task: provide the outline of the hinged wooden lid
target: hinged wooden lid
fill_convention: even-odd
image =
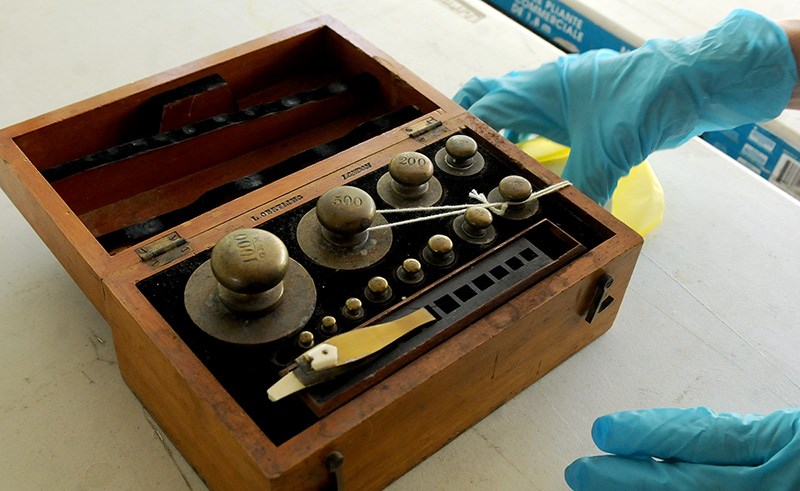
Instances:
[[[60,260],[99,308],[99,282],[113,271],[158,268],[193,249],[193,238],[251,209],[292,206],[292,190],[285,179],[306,183],[347,163],[360,160],[377,146],[389,146],[409,137],[421,138],[464,110],[330,17],[322,17],[207,57],[5,129],[0,134],[0,154],[5,162],[0,173],[2,186]],[[325,164],[336,156],[334,167]]]

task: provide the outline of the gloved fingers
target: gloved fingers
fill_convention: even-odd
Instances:
[[[586,139],[573,136],[576,143],[571,150],[562,177],[597,203],[603,205],[610,199],[618,183],[619,179],[628,173],[630,168],[639,163],[637,162],[624,165],[628,162],[622,162],[618,164],[613,163],[607,151],[603,149],[600,143],[592,144],[587,144]]]
[[[468,81],[456,94],[452,99],[497,130],[506,129],[519,134],[538,134],[565,145],[570,144],[559,81],[560,74],[556,63],[550,63],[534,70],[515,71],[498,78],[484,77],[476,77]]]
[[[762,475],[754,468],[735,466],[718,466],[680,462],[663,462],[650,459],[640,459],[606,455],[578,459],[565,469],[565,479],[570,488],[576,491],[621,490],[671,490],[723,489],[730,491],[756,489]]]
[[[497,85],[496,79],[489,77],[473,77],[464,84],[456,93],[453,97],[453,101],[462,106],[463,108],[468,109],[479,100],[488,93]]]
[[[600,417],[595,422],[592,429],[593,440],[601,450],[623,456],[651,456],[664,459],[706,464],[751,466],[765,463],[794,440],[800,439],[800,412],[789,410],[778,411],[766,416],[754,415],[742,416],[730,413],[716,413],[706,408],[699,407],[690,409],[673,408],[624,411]]]

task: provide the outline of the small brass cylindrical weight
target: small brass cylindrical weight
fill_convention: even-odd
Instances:
[[[289,262],[288,252],[283,242],[271,233],[258,229],[242,229],[227,234],[217,243],[212,252],[210,264],[214,276],[218,282],[218,292],[220,301],[233,312],[253,313],[268,311],[276,307],[283,294],[283,279],[286,274]]]
[[[510,202],[510,206],[518,205],[528,199],[532,193],[532,186],[528,180],[520,176],[513,175],[502,178],[498,186],[499,192],[504,199]]]
[[[313,347],[315,343],[314,336],[312,332],[308,331],[301,331],[298,337],[298,345],[302,348],[307,349]]]
[[[355,297],[351,297],[346,300],[345,304],[342,309],[342,313],[344,317],[350,320],[361,320],[364,316],[364,311],[361,300]]]
[[[424,275],[421,264],[417,259],[409,258],[404,260],[401,266],[397,268],[396,275],[400,281],[407,284],[415,284],[419,283],[424,279]]]
[[[447,140],[445,146],[447,154],[446,159],[448,164],[455,168],[463,169],[472,164],[471,160],[476,154],[478,149],[477,144],[474,139],[464,135],[455,135]]]
[[[492,214],[488,209],[481,207],[470,207],[460,216],[455,219],[453,223],[453,229],[457,236],[468,243],[479,245],[484,245],[493,241],[496,236],[496,232],[492,225]]]
[[[453,251],[453,242],[447,235],[438,234],[429,238],[426,246],[423,250],[422,255],[423,259],[430,265],[437,267],[446,267],[452,265],[455,260],[455,255]]]
[[[320,329],[324,334],[328,335],[332,335],[338,332],[338,328],[336,318],[332,316],[324,316],[321,320],[320,325]]]
[[[443,171],[451,175],[464,176],[468,176],[476,174],[482,170],[485,164],[484,158],[478,151],[478,146],[476,141],[472,138],[466,135],[454,135],[447,139],[445,143],[445,147],[438,151],[435,157],[436,165]]]
[[[392,295],[392,290],[387,280],[379,275],[370,279],[365,290],[365,295],[366,299],[374,303],[382,303],[388,301]]]
[[[497,187],[490,192],[488,198],[490,202],[503,202],[507,203],[507,207],[502,214],[503,217],[514,220],[519,220],[528,218],[532,216],[538,211],[539,203],[537,199],[530,199],[533,191],[531,183],[526,178],[516,175],[503,177]],[[493,207],[492,211],[496,211]]]

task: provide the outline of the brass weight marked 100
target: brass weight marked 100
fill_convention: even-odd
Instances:
[[[392,242],[392,231],[388,228],[370,231],[366,230],[374,224],[379,225],[388,223],[383,216],[377,213],[375,203],[371,196],[363,190],[350,186],[339,186],[327,191],[318,199],[316,207],[303,216],[297,227],[297,237],[301,250],[315,263],[334,269],[349,270],[361,269],[376,263],[389,252]]]
[[[239,344],[259,344],[274,341],[290,335],[302,328],[310,319],[316,304],[316,292],[313,280],[303,267],[288,256],[288,252],[282,241],[271,233],[258,229],[241,229],[228,234],[217,243],[212,251],[211,259],[202,264],[191,276],[184,292],[184,302],[188,313],[197,326],[209,335],[227,342]]]

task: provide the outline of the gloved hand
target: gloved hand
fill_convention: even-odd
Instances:
[[[800,411],[788,409],[775,412],[766,416],[723,413],[717,414],[706,408],[680,409],[670,408],[620,412],[598,418],[592,428],[592,439],[601,450],[615,454],[577,459],[565,470],[565,479],[572,490],[704,490],[709,489],[730,490],[800,490]]]
[[[563,176],[594,200],[604,204],[609,199],[619,178],[657,149],[676,146],[705,131],[734,128],[743,124],[773,119],[786,107],[798,79],[796,65],[786,34],[777,24],[753,12],[737,10],[710,31],[702,35],[675,40],[651,40],[639,49],[623,54],[607,50],[590,51],[581,55],[570,55],[531,71],[513,72],[500,78],[474,78],[467,82],[454,97],[455,101],[496,129],[507,129],[519,133],[536,133],[573,148]]]

